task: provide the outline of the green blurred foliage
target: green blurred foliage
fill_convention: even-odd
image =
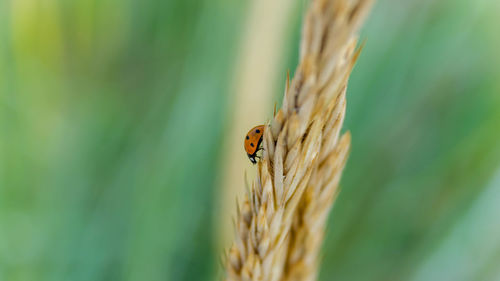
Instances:
[[[218,265],[219,254],[213,248],[212,193],[220,149],[218,145],[223,135],[229,68],[232,64],[241,26],[242,5],[229,1],[19,1],[1,2],[0,101],[1,150],[0,175],[0,280],[211,280]]]
[[[213,247],[215,179],[219,167],[220,144],[229,121],[228,89],[248,3],[225,0],[61,1],[10,0],[0,2],[0,280],[214,280],[222,251]],[[353,135],[352,153],[341,184],[343,189],[332,214],[325,244],[321,280],[497,280],[500,276],[500,232],[497,226],[499,209],[500,105],[499,5],[492,1],[396,1],[382,0],[377,3],[361,36],[367,43],[350,80],[346,127]],[[290,24],[297,27],[290,39],[289,62],[283,69],[295,67],[302,9]]]
[[[500,6],[490,1],[414,1],[397,2],[379,1],[362,34],[367,41],[366,46],[351,77],[348,92],[348,112],[344,128],[351,130],[353,135],[352,152],[342,181],[342,191],[332,215],[322,274],[323,280],[495,280],[481,277],[482,269],[457,276],[451,273],[476,262],[473,258],[479,254],[463,249],[467,245],[455,244],[456,254],[470,257],[450,268],[443,265],[453,256],[442,259],[433,269],[423,268],[423,263],[441,249],[441,244],[453,233],[455,228],[474,206],[477,196],[488,188],[494,174],[499,173],[500,155],[500,73],[497,32],[494,27],[500,25],[496,15]],[[473,240],[490,237],[488,242],[500,253],[500,235],[494,238],[478,229]],[[479,215],[489,217],[490,223],[496,223],[499,207]],[[500,264],[498,253],[487,262]],[[420,279],[423,270],[438,271],[425,273],[426,278]],[[496,195],[496,204],[500,206],[500,197]]]

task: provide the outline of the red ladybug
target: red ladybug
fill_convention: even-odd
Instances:
[[[244,145],[245,150],[250,160],[253,164],[257,163],[255,158],[259,156],[256,155],[261,148],[259,148],[262,142],[265,125],[260,125],[251,129],[247,134],[245,138]]]

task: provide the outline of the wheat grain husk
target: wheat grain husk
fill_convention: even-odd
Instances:
[[[287,78],[282,107],[266,126],[263,139],[263,158],[257,165],[257,176],[239,207],[235,221],[235,240],[227,255],[226,264],[227,280],[316,280],[317,276],[319,255],[328,215],[338,192],[338,186],[350,147],[350,133],[340,134],[345,114],[347,81],[360,52],[357,48],[358,31],[371,5],[371,0],[348,1],[344,0],[313,0],[310,5],[305,16],[302,33],[299,64],[291,81]]]

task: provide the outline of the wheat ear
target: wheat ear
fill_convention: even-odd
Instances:
[[[371,0],[350,1],[346,0],[312,0],[306,14],[302,34],[299,65],[291,82],[287,79],[282,107],[266,127],[263,142],[263,158],[257,165],[257,175],[242,203],[238,208],[235,222],[236,238],[227,256],[226,271],[228,280],[314,280],[317,270],[317,258],[323,235],[328,212],[333,203],[341,173],[349,151],[350,135],[346,134],[338,140],[345,112],[345,95],[348,77],[359,54],[356,48],[359,28],[371,4]]]

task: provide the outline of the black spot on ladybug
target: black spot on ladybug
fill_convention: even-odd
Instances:
[[[256,133],[260,133],[260,130],[258,129],[257,128]]]
[[[251,145],[249,146],[254,147],[254,144],[252,143],[249,144]]]
[[[246,139],[247,140],[249,140],[249,136],[247,134]]]

